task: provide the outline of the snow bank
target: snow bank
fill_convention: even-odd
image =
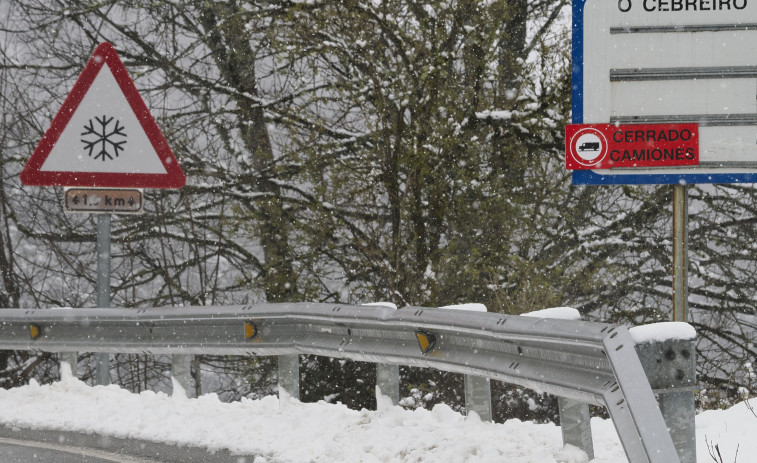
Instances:
[[[757,411],[757,397],[745,402],[740,403],[726,410],[712,410],[700,412],[696,419],[696,433],[697,461],[701,463],[717,461],[730,462],[757,462],[757,421],[757,417],[752,410]],[[716,460],[710,456],[708,445],[714,451],[714,446],[718,446],[722,459]]]
[[[391,463],[501,463],[586,463],[586,456],[578,449],[562,447],[560,428],[552,424],[537,424],[512,420],[502,424],[483,422],[476,416],[465,417],[445,405],[437,405],[431,410],[405,410],[380,400],[380,411],[356,410],[323,402],[306,404],[293,400],[281,409],[275,396],[224,404],[212,393],[194,399],[174,398],[162,393],[147,392],[132,394],[114,385],[91,387],[68,375],[64,380],[44,386],[32,381],[30,385],[9,390],[0,390],[0,424],[38,429],[95,432],[120,438],[143,439],[179,445],[203,446],[213,450],[228,448],[231,452],[261,455],[255,462],[300,463],[364,462]],[[613,463],[625,460],[617,437],[603,438],[604,442],[597,442],[597,463]],[[596,436],[613,435],[612,425],[600,420],[592,423],[601,428]]]
[[[694,328],[687,323],[681,322],[661,322],[659,323],[650,324],[630,328],[629,332],[636,343],[661,342],[668,340],[687,340],[696,338],[696,332]]]
[[[37,429],[75,431],[183,445],[203,446],[213,450],[225,448],[233,452],[259,455],[255,463],[315,463],[348,462],[405,463],[586,463],[586,454],[573,447],[562,447],[560,428],[552,424],[537,424],[512,420],[502,424],[481,422],[477,416],[464,417],[443,404],[429,410],[419,409],[411,411],[391,406],[389,399],[379,399],[379,411],[354,411],[343,406],[324,403],[304,404],[292,399],[283,409],[275,397],[223,404],[214,393],[194,399],[150,392],[132,394],[114,385],[91,387],[72,377],[68,370],[61,381],[48,385],[40,385],[32,380],[28,386],[0,391],[0,424]],[[745,461],[757,461],[757,418],[744,402],[726,410],[706,411],[697,416],[697,450],[699,463],[711,462],[707,446],[717,445],[725,461]],[[596,457],[591,463],[622,463],[627,461],[611,421],[592,417],[591,424]],[[757,399],[751,399],[750,405],[757,408]]]
[[[544,318],[568,320],[580,320],[581,318],[580,312],[576,309],[571,307],[554,307],[526,313],[520,315],[527,317]]]

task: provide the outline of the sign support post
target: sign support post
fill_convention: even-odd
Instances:
[[[673,186],[673,313],[672,321],[688,322],[688,206],[688,185],[678,184]]]
[[[97,244],[97,304],[98,308],[110,308],[110,303],[111,260],[111,214],[98,214]],[[108,353],[96,353],[96,385],[110,385],[109,364],[110,357]]]
[[[111,234],[111,213],[141,213],[143,209],[143,188],[165,188],[178,189],[185,185],[186,177],[163,135],[113,46],[106,42],[98,45],[19,177],[24,185],[64,187],[64,211],[69,212],[98,212],[97,251],[97,307],[110,308]],[[110,383],[108,353],[96,353],[96,383],[103,386]],[[75,376],[76,372],[76,353],[66,354]]]

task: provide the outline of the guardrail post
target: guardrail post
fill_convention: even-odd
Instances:
[[[658,398],[659,407],[670,433],[681,463],[696,463],[695,404],[694,394],[696,385],[695,356],[694,340],[667,340],[660,342],[637,343],[636,349],[653,391]]]
[[[376,364],[377,372],[377,385],[382,395],[391,399],[393,405],[398,405],[400,397],[399,390],[400,386],[399,367],[398,365],[386,364]]]
[[[299,355],[278,355],[278,380],[280,404],[283,404],[285,396],[300,400],[299,369]]]
[[[558,397],[558,404],[562,436],[564,445],[572,445],[584,451],[591,461],[594,457],[593,442],[590,423],[590,410],[588,404],[570,399]],[[566,307],[562,308],[547,309],[547,311],[539,311],[531,314],[530,316],[536,316],[546,318],[554,317],[577,320],[581,319],[580,313],[572,308]],[[550,315],[549,311],[554,311]]]
[[[588,404],[570,399],[559,397],[558,399],[560,422],[563,440],[564,445],[572,445],[584,451],[587,455],[589,460],[593,460],[594,456],[593,443],[590,422],[590,412]]]
[[[191,364],[193,356],[192,354],[172,354],[171,357],[172,362],[171,373],[172,378],[183,388],[186,394],[186,397],[194,397],[194,390],[191,386]]]
[[[71,368],[71,373],[74,378],[78,378],[78,352],[61,352],[59,358],[61,362],[65,362],[69,364]]]
[[[469,412],[473,411],[478,414],[482,421],[492,421],[492,414],[491,395],[490,380],[485,377],[470,375],[465,375],[464,378],[466,410]]]
[[[376,385],[382,395],[391,399],[393,405],[398,405],[400,398],[400,386],[399,365],[385,364],[376,364]],[[386,302],[376,302],[363,304],[363,306],[370,307],[382,307],[397,310],[396,303]]]

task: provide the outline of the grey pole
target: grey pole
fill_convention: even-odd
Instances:
[[[110,214],[98,214],[98,220],[97,243],[97,304],[98,308],[110,308],[110,303],[111,252],[111,218]],[[109,353],[95,353],[96,365],[96,385],[106,385],[110,384],[109,366]]]
[[[675,185],[673,192],[673,308],[672,321],[688,322],[688,309],[687,305],[688,293],[688,283],[687,276],[688,260],[687,256],[688,250],[688,241],[687,237],[688,221],[688,187],[685,185]]]

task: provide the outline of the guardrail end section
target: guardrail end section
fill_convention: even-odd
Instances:
[[[669,339],[662,341],[653,341],[636,344],[636,349],[653,391],[656,395],[662,415],[668,427],[675,447],[682,463],[696,463],[695,395],[696,379],[696,365],[694,339]]]
[[[606,331],[603,340],[606,354],[617,381],[608,383],[603,395],[606,405],[617,431],[625,451],[631,463],[662,463],[681,462],[650,385],[635,349],[635,342],[625,327],[617,326]]]

